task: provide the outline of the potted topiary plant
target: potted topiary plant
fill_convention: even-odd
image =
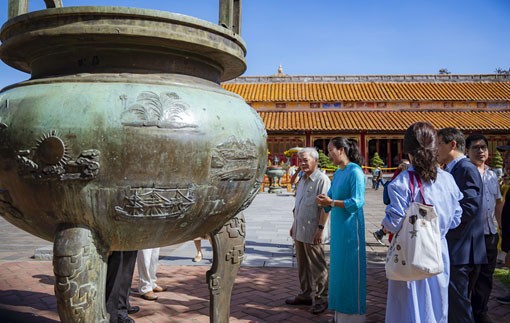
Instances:
[[[494,171],[498,176],[499,179],[502,175],[503,177],[503,159],[499,151],[496,150],[494,156],[493,155],[491,166]]]
[[[384,165],[384,161],[382,160],[377,152],[375,152],[373,156],[370,160],[370,165],[373,167],[380,167]]]
[[[371,159],[370,160],[370,164],[372,168],[373,166],[372,173],[372,188],[376,190],[378,190],[380,184],[382,180],[382,170],[379,168],[384,165],[384,161],[382,160],[377,152],[376,151]]]

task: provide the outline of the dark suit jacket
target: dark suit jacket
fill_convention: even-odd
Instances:
[[[460,203],[462,210],[461,224],[457,228],[449,230],[446,236],[448,246],[451,265],[480,264],[486,264],[487,260],[484,233],[482,208],[483,198],[483,182],[480,174],[476,167],[466,157],[457,162],[451,171],[457,185],[464,196]]]

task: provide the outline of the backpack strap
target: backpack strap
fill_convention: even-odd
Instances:
[[[420,191],[420,195],[423,202],[423,204],[427,204],[424,196],[423,187],[420,177],[416,175],[414,171],[409,171],[410,182],[411,196],[411,202],[414,202],[414,192],[415,188],[414,179],[416,179]]]

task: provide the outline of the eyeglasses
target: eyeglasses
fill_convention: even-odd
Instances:
[[[473,151],[480,151],[478,150],[487,151],[488,149],[489,148],[485,145],[474,145],[476,146],[471,146],[469,149]]]

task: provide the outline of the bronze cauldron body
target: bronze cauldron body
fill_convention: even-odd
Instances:
[[[220,1],[220,26],[186,16],[151,10],[115,7],[61,7],[60,1],[45,1],[55,8],[29,13],[18,12],[2,27],[0,57],[10,66],[31,73],[31,80],[7,87],[0,92],[0,214],[20,228],[54,243],[55,289],[62,321],[107,321],[104,306],[104,276],[106,255],[113,250],[133,250],[175,244],[207,234],[211,236],[215,263],[208,277],[211,293],[211,321],[228,321],[230,291],[244,252],[244,220],[240,213],[253,199],[263,179],[267,149],[264,125],[256,113],[238,96],[222,89],[219,82],[238,76],[245,70],[245,48],[239,34],[239,1]],[[89,292],[87,304],[77,301]],[[229,297],[219,296],[222,287]]]

